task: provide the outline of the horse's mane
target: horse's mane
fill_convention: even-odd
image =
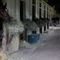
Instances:
[[[8,12],[6,11],[7,7],[6,9],[7,5],[7,3],[3,4],[4,3],[0,1],[0,18],[2,18],[2,20],[6,21],[6,22],[10,20],[10,16]]]

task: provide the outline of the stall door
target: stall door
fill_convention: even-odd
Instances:
[[[23,16],[24,8],[24,1],[20,1],[20,19],[23,20]]]

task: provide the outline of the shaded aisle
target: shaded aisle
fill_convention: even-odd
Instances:
[[[7,58],[9,58],[9,60],[60,60],[60,29],[54,29],[54,31],[50,33],[48,32],[49,33],[45,35],[47,36],[48,34],[48,37],[47,37],[45,42],[43,43],[47,43],[46,44],[42,46],[42,45],[38,47],[38,48],[33,51],[32,51],[28,49],[22,51],[16,52],[16,53],[11,55]],[[53,30],[53,29],[52,28],[52,30]]]

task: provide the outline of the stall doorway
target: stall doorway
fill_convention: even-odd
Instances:
[[[23,22],[23,18],[24,6],[24,1],[20,1],[20,18]]]
[[[32,6],[32,20],[35,21],[35,6]]]
[[[42,27],[40,27],[40,33],[42,33]]]
[[[44,26],[44,31],[46,31],[46,26]]]
[[[49,29],[49,23],[47,23],[47,29]]]

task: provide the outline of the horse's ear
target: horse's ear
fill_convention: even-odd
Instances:
[[[7,7],[7,3],[5,3],[3,4],[5,8]]]
[[[3,3],[2,8],[4,11],[7,7],[7,3]]]

